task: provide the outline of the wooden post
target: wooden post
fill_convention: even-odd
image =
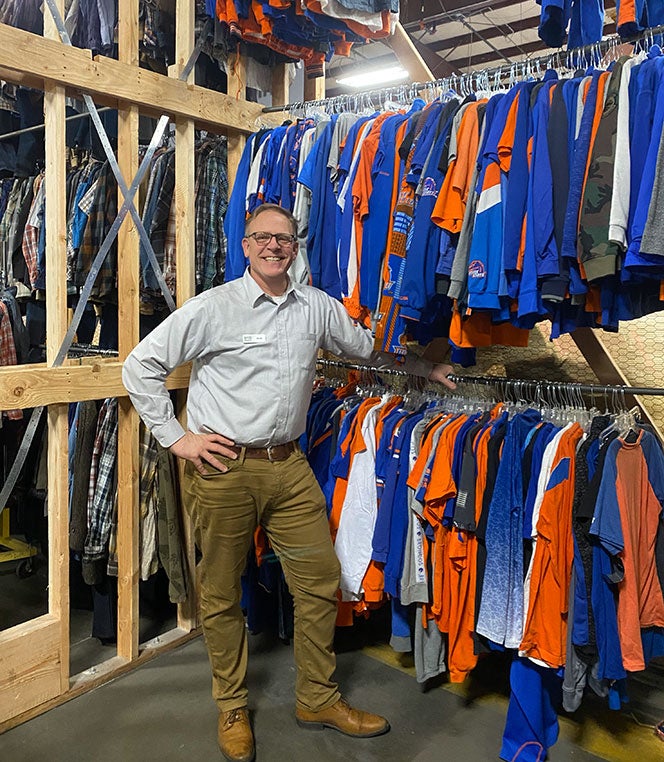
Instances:
[[[138,417],[127,396],[118,400],[118,449],[117,472],[118,525],[117,534],[118,569],[118,622],[117,645],[118,656],[128,661],[137,658],[139,651],[139,606],[138,591],[139,569],[139,489],[140,475],[139,452],[139,424]],[[139,236],[133,221],[127,214],[118,236],[118,285],[119,357],[123,360],[139,341]],[[127,106],[118,111],[118,162],[126,183],[129,187],[138,169],[138,144],[139,114],[137,106]],[[138,0],[119,0],[119,61],[138,67]],[[124,196],[118,191],[118,209],[123,204]],[[138,193],[133,200],[138,208]]]
[[[229,58],[229,69],[227,77],[228,83],[228,95],[233,98],[244,99],[246,94],[246,63],[242,57],[237,54]],[[231,192],[236,178],[238,164],[246,143],[246,136],[235,131],[227,132],[228,146],[228,171],[229,193]]]
[[[305,71],[304,90],[304,101],[315,101],[325,99],[325,75],[314,79],[308,79]]]
[[[67,329],[66,234],[66,163],[65,90],[63,86],[46,84],[44,97],[46,182],[45,224],[46,228],[46,251],[47,363],[52,366]],[[48,407],[48,524],[49,546],[49,613],[59,620],[60,642],[59,656],[61,691],[69,687],[69,598],[68,445],[68,404],[57,404]],[[52,39],[60,39],[51,15],[48,11],[44,16],[44,35]],[[64,0],[57,0],[58,11],[64,14]]]
[[[179,307],[195,293],[195,133],[193,120],[176,118],[175,176],[176,252],[176,302]],[[195,569],[195,551],[192,525],[187,516],[183,511],[182,520],[184,531],[188,599],[178,607],[178,627],[190,631],[197,626],[197,596]],[[179,77],[194,47],[194,4],[187,0],[177,0],[176,11],[176,65],[168,72],[172,76]],[[178,418],[186,429],[186,389],[177,392]],[[180,482],[183,478],[184,461],[178,461]],[[195,75],[193,70],[187,81],[193,84]]]
[[[401,24],[397,23],[394,33],[384,41],[391,47],[399,62],[408,72],[410,80],[414,82],[426,82],[434,79],[431,69],[425,62],[405,30]]]
[[[284,105],[289,103],[289,85],[288,68],[286,64],[280,64],[275,67],[272,74],[272,106]]]
[[[246,60],[238,53],[230,55],[228,60],[227,83],[227,92],[228,96],[237,101],[245,100],[246,96]]]

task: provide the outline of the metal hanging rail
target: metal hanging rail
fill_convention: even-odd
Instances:
[[[0,141],[19,136],[23,134],[44,130],[45,126],[43,122],[32,126],[0,134]],[[65,121],[67,123],[87,117],[90,117],[90,113],[86,110],[86,111],[66,117]],[[110,107],[97,108],[97,112],[100,113],[115,110]]]
[[[451,374],[447,378],[458,384],[477,384],[489,386],[495,385],[519,388],[523,390],[538,388],[563,391],[567,390],[584,393],[602,395],[637,396],[664,396],[664,388],[650,387],[641,387],[622,385],[598,385],[569,382],[529,379],[517,379],[495,376],[462,376]],[[405,377],[413,377],[411,373],[403,370],[388,368],[383,369],[376,366],[326,359],[317,359],[317,365],[353,370],[377,374],[384,374]]]
[[[304,108],[324,108],[329,106],[360,105],[368,99],[407,96],[412,99],[421,91],[432,91],[438,88],[444,91],[452,89],[459,92],[469,92],[500,81],[505,75],[517,79],[532,75],[544,69],[565,67],[571,69],[599,63],[604,55],[610,50],[624,44],[635,44],[642,42],[653,45],[658,35],[664,34],[664,25],[649,28],[637,35],[625,39],[616,34],[594,43],[565,51],[558,49],[544,55],[487,69],[477,70],[426,82],[417,82],[367,91],[334,96],[322,100],[295,102],[278,106],[263,107],[263,113],[271,113],[300,110]]]

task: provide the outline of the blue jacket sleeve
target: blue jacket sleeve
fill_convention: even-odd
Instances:
[[[227,251],[225,271],[225,281],[231,281],[242,276],[246,267],[244,252],[241,243],[244,232],[246,213],[245,205],[247,182],[251,161],[255,136],[251,135],[247,142],[239,163],[236,177],[230,197],[224,221],[224,229],[227,241]]]

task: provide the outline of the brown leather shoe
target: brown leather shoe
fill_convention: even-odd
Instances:
[[[317,712],[296,708],[296,721],[302,727],[313,729],[332,728],[346,735],[359,738],[367,738],[381,735],[390,731],[390,726],[387,720],[383,717],[353,708],[343,699],[339,699],[335,704],[328,708]]]
[[[218,742],[224,757],[232,762],[253,762],[255,755],[255,748],[253,734],[250,726],[248,709],[244,707],[239,708],[220,713],[218,727]]]

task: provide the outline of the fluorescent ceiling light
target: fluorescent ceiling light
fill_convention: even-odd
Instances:
[[[368,71],[337,79],[338,84],[357,88],[383,84],[401,81],[408,77],[408,72],[400,66],[393,66],[371,71]]]

